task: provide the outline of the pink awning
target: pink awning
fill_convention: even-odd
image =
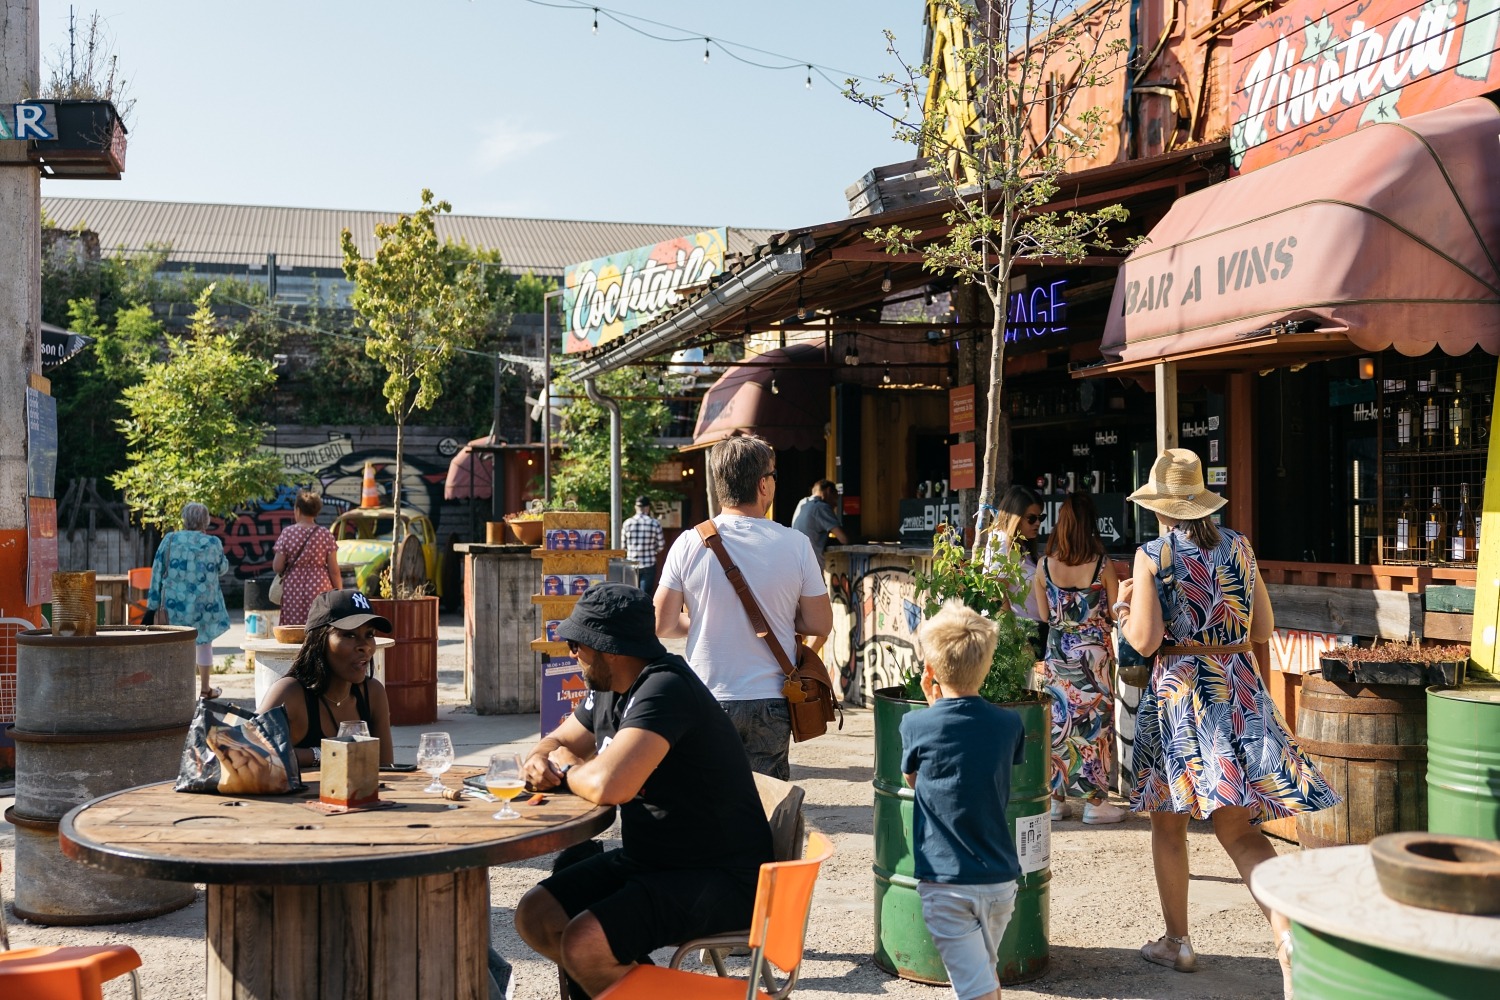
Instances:
[[[824,349],[818,345],[796,344],[766,352],[751,363],[728,369],[703,396],[692,448],[707,447],[738,432],[751,432],[763,437],[776,449],[810,449],[824,446],[824,428],[829,419],[828,391],[832,375],[824,363]]]
[[[1294,358],[1303,345],[1312,356],[1393,348],[1411,357],[1439,348],[1454,356],[1478,347],[1494,355],[1500,351],[1500,111],[1486,99],[1472,99],[1401,121],[1371,125],[1306,153],[1180,198],[1121,268],[1101,347],[1110,372],[1181,359],[1191,367],[1213,367],[1213,356],[1235,354],[1250,368],[1258,363],[1257,343],[1264,344],[1267,358]]]
[[[493,471],[494,455],[492,451],[475,451],[474,445],[488,446],[502,443],[499,439],[484,437],[471,441],[451,458],[446,477],[444,495],[445,499],[490,499],[493,491]]]

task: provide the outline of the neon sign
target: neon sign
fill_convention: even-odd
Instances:
[[[1068,330],[1065,297],[1067,281],[1065,279],[1010,293],[1007,300],[1007,327],[1004,338],[1008,344],[1064,333]]]

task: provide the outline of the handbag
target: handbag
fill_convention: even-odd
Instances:
[[[787,699],[794,742],[801,742],[826,734],[829,722],[837,721],[837,728],[842,729],[842,713],[834,697],[831,677],[816,651],[799,640],[795,664],[790,660],[769,626],[742,573],[730,558],[711,519],[698,524],[696,529],[705,546],[713,551],[745,608],[753,629],[767,643],[786,677],[782,692]]]
[[[291,739],[285,708],[279,705],[264,713],[250,716],[231,703],[202,699],[197,704],[184,747],[175,788],[178,792],[211,793],[234,795],[281,794],[299,791],[304,788]]]
[[[1144,688],[1148,686],[1160,649],[1149,655],[1141,653],[1126,639],[1121,622],[1115,620],[1112,625],[1116,647],[1117,674],[1120,681],[1133,687]],[[1162,545],[1157,558],[1157,567],[1153,575],[1157,597],[1165,621],[1167,603],[1166,591],[1173,583],[1172,568],[1173,558],[1170,537]]]
[[[283,573],[276,573],[267,591],[267,600],[278,607],[282,604],[283,592]],[[288,571],[295,567],[310,540],[311,533],[307,533],[296,554],[288,564],[285,571]]]

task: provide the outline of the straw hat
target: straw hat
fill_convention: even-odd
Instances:
[[[1147,484],[1129,495],[1128,499],[1153,512],[1179,520],[1194,520],[1205,517],[1224,505],[1226,499],[1209,491],[1204,482],[1201,463],[1196,453],[1188,449],[1175,448],[1164,451],[1153,464]]]

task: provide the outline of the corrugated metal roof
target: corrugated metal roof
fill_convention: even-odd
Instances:
[[[339,269],[341,262],[339,243],[341,230],[350,229],[364,254],[374,253],[376,223],[395,221],[402,213],[82,198],[44,197],[44,212],[63,229],[81,225],[98,233],[105,254],[169,243],[173,261],[203,265],[261,265],[274,252],[279,267]],[[438,235],[499,251],[509,269],[559,277],[567,266],[708,229],[717,226],[625,223],[448,215],[438,217]],[[774,230],[729,228],[728,250],[731,255],[748,254]]]

